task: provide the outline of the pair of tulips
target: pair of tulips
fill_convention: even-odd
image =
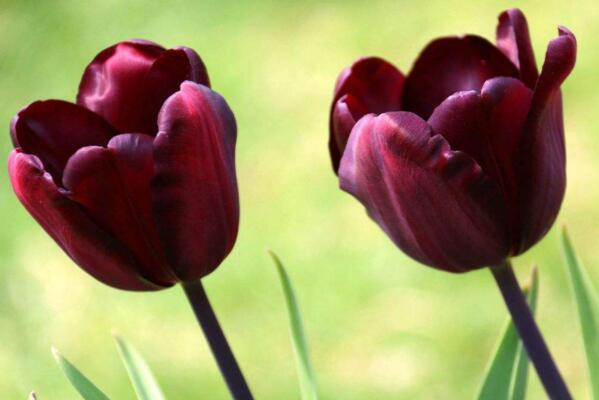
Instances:
[[[576,40],[569,30],[559,27],[559,36],[550,42],[540,74],[536,65],[525,17],[515,8],[499,15],[496,46],[479,36],[447,37],[432,41],[421,53],[407,76],[387,61],[374,57],[360,59],[339,74],[330,114],[330,156],[341,187],[362,202],[371,217],[404,253],[427,265],[454,273],[488,266],[499,268],[512,256],[525,252],[546,234],[559,212],[565,189],[565,152],[560,86],[572,70],[576,56]],[[129,290],[158,290],[178,283],[193,284],[218,267],[234,246],[238,229],[239,205],[235,166],[236,122],[224,98],[211,89],[205,65],[193,49],[182,47],[167,50],[151,41],[133,40],[117,44],[99,53],[84,71],[75,103],[57,100],[36,101],[19,112],[11,122],[11,136],[15,147],[9,158],[9,172],[14,191],[23,205],[57,243],[83,270],[112,287]]]

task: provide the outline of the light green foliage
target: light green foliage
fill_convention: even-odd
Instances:
[[[84,375],[70,362],[65,358],[54,348],[52,348],[52,352],[58,364],[72,385],[74,387],[84,400],[109,400],[109,398],[94,384]],[[35,394],[31,395],[35,398]]]
[[[137,396],[138,400],[166,400],[152,372],[147,364],[140,354],[133,347],[117,334],[114,334],[114,336],[119,352]]]
[[[270,250],[269,253],[275,263],[283,291],[289,315],[289,321],[296,358],[302,396],[302,400],[318,400],[318,395],[315,377],[311,364],[309,350],[302,322],[301,314],[295,293],[289,276],[278,256]]]
[[[562,232],[562,240],[565,259],[577,305],[587,362],[593,397],[593,399],[599,399],[599,300],[597,292],[586,271],[576,254],[565,227]]]

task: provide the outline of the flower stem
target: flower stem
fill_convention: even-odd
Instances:
[[[200,281],[192,283],[183,283],[182,286],[194,312],[197,320],[202,329],[228,388],[231,395],[234,400],[253,400],[253,397],[220,326],[204,289]]]
[[[511,262],[507,260],[501,264],[490,268],[499,288],[525,348],[550,399],[567,400],[572,398],[564,381],[553,359],[528,306],[512,268]]]

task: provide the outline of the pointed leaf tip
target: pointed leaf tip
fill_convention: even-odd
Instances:
[[[113,336],[116,342],[122,362],[124,364],[138,399],[141,400],[166,400],[160,387],[148,365],[138,351],[126,341],[115,331],[113,331]]]
[[[72,385],[83,398],[85,400],[110,400],[104,393],[70,362],[66,358],[62,356],[56,348],[52,345],[51,351],[57,363],[65,375]]]
[[[273,251],[269,250],[267,251],[273,260],[278,272],[289,314],[289,319],[294,349],[296,356],[297,370],[300,383],[301,395],[302,400],[318,400],[318,393],[314,374],[311,363],[308,346],[303,326],[299,307],[291,281],[279,257]]]

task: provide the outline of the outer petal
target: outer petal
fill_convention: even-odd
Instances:
[[[36,156],[22,153],[20,149],[12,150],[9,160],[9,174],[13,188],[18,198],[28,211],[69,256],[86,271],[97,279],[115,288],[130,290],[156,290],[160,288],[138,276],[134,269],[134,262],[130,254],[121,244],[95,224],[82,210],[78,205],[63,195],[43,168],[42,163]]]
[[[573,68],[576,60],[576,38],[567,28],[559,27],[559,36],[549,43],[544,64],[533,95],[531,110],[526,123],[525,131],[519,153],[521,202],[521,238],[519,252],[523,252],[543,237],[552,225],[559,211],[564,194],[566,181],[565,170],[565,154],[562,107],[560,87]]]
[[[159,231],[170,264],[182,281],[196,280],[214,270],[232,249],[237,235],[239,216],[239,205],[234,158],[236,135],[236,126],[233,114],[222,97],[205,86],[185,81],[180,90],[167,100],[159,115],[159,133],[154,142],[155,176],[152,185],[154,211]]]
[[[469,35],[462,37],[449,37],[438,39],[430,43],[419,56],[406,80],[403,96],[403,109],[414,112],[423,118],[427,119],[438,105],[446,98],[456,92],[472,90],[480,90],[486,80],[498,76],[518,77],[518,70],[496,47],[483,38],[477,36]]]
[[[18,115],[16,115],[11,119],[10,124],[10,130],[11,144],[12,142],[14,148],[20,147],[17,136],[16,125],[18,121]]]
[[[381,113],[389,111],[398,111],[401,104],[401,93],[404,81],[404,76],[398,69],[388,62],[380,58],[374,57],[358,59],[351,67],[344,69],[337,80],[330,118],[330,131],[329,148],[335,173],[337,172],[341,156],[343,152],[353,125],[363,116],[368,113]]]
[[[402,250],[417,260],[440,269],[455,272],[461,272],[500,262],[509,252],[509,239],[504,221],[505,213],[498,190],[486,177],[474,160],[464,153],[450,150],[446,141],[439,135],[432,136],[432,132],[427,123],[411,112],[384,113],[380,117],[368,116],[361,119],[353,130],[339,170],[341,188],[352,194],[364,204],[370,215]]]
[[[519,204],[518,200],[517,155],[523,129],[530,107],[532,92],[519,79],[499,77],[488,80],[483,86],[480,94],[474,91],[457,93],[451,96],[435,109],[429,120],[434,132],[443,135],[453,149],[464,151],[475,159],[485,172],[501,189],[502,195],[508,211],[508,220],[514,249],[517,248],[519,233]]]
[[[78,105],[59,100],[36,101],[19,112],[11,122],[11,134],[14,144],[18,145],[26,153],[35,154],[43,163],[46,169],[52,176],[57,185],[61,185],[63,170],[70,156],[80,147],[91,145],[97,145],[104,146],[116,132],[103,118]]]
[[[102,228],[126,246],[135,258],[135,267],[140,275],[159,286],[165,287],[174,284],[177,280],[173,273],[169,271],[155,225],[151,208],[150,181],[153,175],[153,137],[142,134],[123,134],[112,138],[107,148],[94,146],[82,148],[73,155],[65,168],[64,183],[68,197],[82,206],[86,213]]]
[[[208,79],[205,67],[195,52],[188,48],[181,48],[166,50],[155,43],[137,40],[119,43],[99,53],[86,69],[82,78],[77,99],[78,103],[103,116],[121,132],[138,132],[155,135],[157,130],[156,118],[162,104],[170,95],[177,91],[180,83],[187,79],[196,79],[200,82],[207,83]]]
[[[530,39],[528,25],[525,17],[521,10],[515,8],[507,10],[500,14],[496,34],[497,47],[517,66],[520,71],[520,80],[524,82],[529,88],[533,89],[538,77],[538,71]]]

